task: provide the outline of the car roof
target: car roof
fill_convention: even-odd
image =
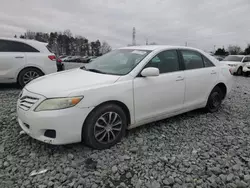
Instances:
[[[143,45],[141,46],[131,46],[119,48],[120,49],[128,49],[143,50],[152,50],[150,51],[165,49],[172,49],[174,48],[179,49],[177,48],[186,49],[195,50],[200,51],[200,50],[195,48],[183,46],[179,46],[165,45]]]
[[[0,37],[0,40],[7,40],[11,41],[22,42],[28,44],[42,52],[48,52],[48,49],[45,47],[49,44],[48,43],[36,41],[37,40],[26,39],[14,38]]]

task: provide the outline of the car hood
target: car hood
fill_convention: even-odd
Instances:
[[[228,65],[237,64],[241,64],[241,62],[235,61],[220,61],[223,63]]]
[[[84,70],[77,68],[79,69],[74,69],[43,76],[34,80],[27,85],[26,84],[25,89],[31,92],[39,94],[44,96],[48,98],[53,97],[65,97],[69,95],[72,91],[82,89],[84,90],[99,85],[111,84],[117,81],[120,77],[120,76],[97,73]]]

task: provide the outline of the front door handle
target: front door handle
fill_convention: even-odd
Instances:
[[[24,58],[24,56],[17,56],[14,58]]]
[[[176,81],[180,81],[184,80],[184,77],[178,76],[176,80]]]
[[[218,74],[214,71],[212,71],[211,74]]]

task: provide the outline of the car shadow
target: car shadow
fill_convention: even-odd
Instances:
[[[12,84],[0,84],[0,91],[3,90],[16,89],[21,89],[21,88],[18,84],[14,83]]]

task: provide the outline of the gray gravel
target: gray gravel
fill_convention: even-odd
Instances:
[[[36,187],[40,188],[53,187],[95,188],[100,187],[134,187],[138,188],[143,187],[153,188],[172,187],[176,188],[181,187],[195,188],[208,187],[243,187],[250,187],[250,78],[234,77],[235,84],[232,92],[224,102],[218,113],[208,114],[201,111],[195,111],[165,120],[143,126],[130,131],[121,143],[107,150],[99,151],[88,148],[81,144],[75,144],[63,146],[51,146],[35,140],[26,135],[19,135],[20,129],[16,120],[16,100],[20,90],[10,87],[0,90],[0,187],[24,187],[31,188]],[[45,173],[29,177],[32,171],[37,171],[47,169]]]

